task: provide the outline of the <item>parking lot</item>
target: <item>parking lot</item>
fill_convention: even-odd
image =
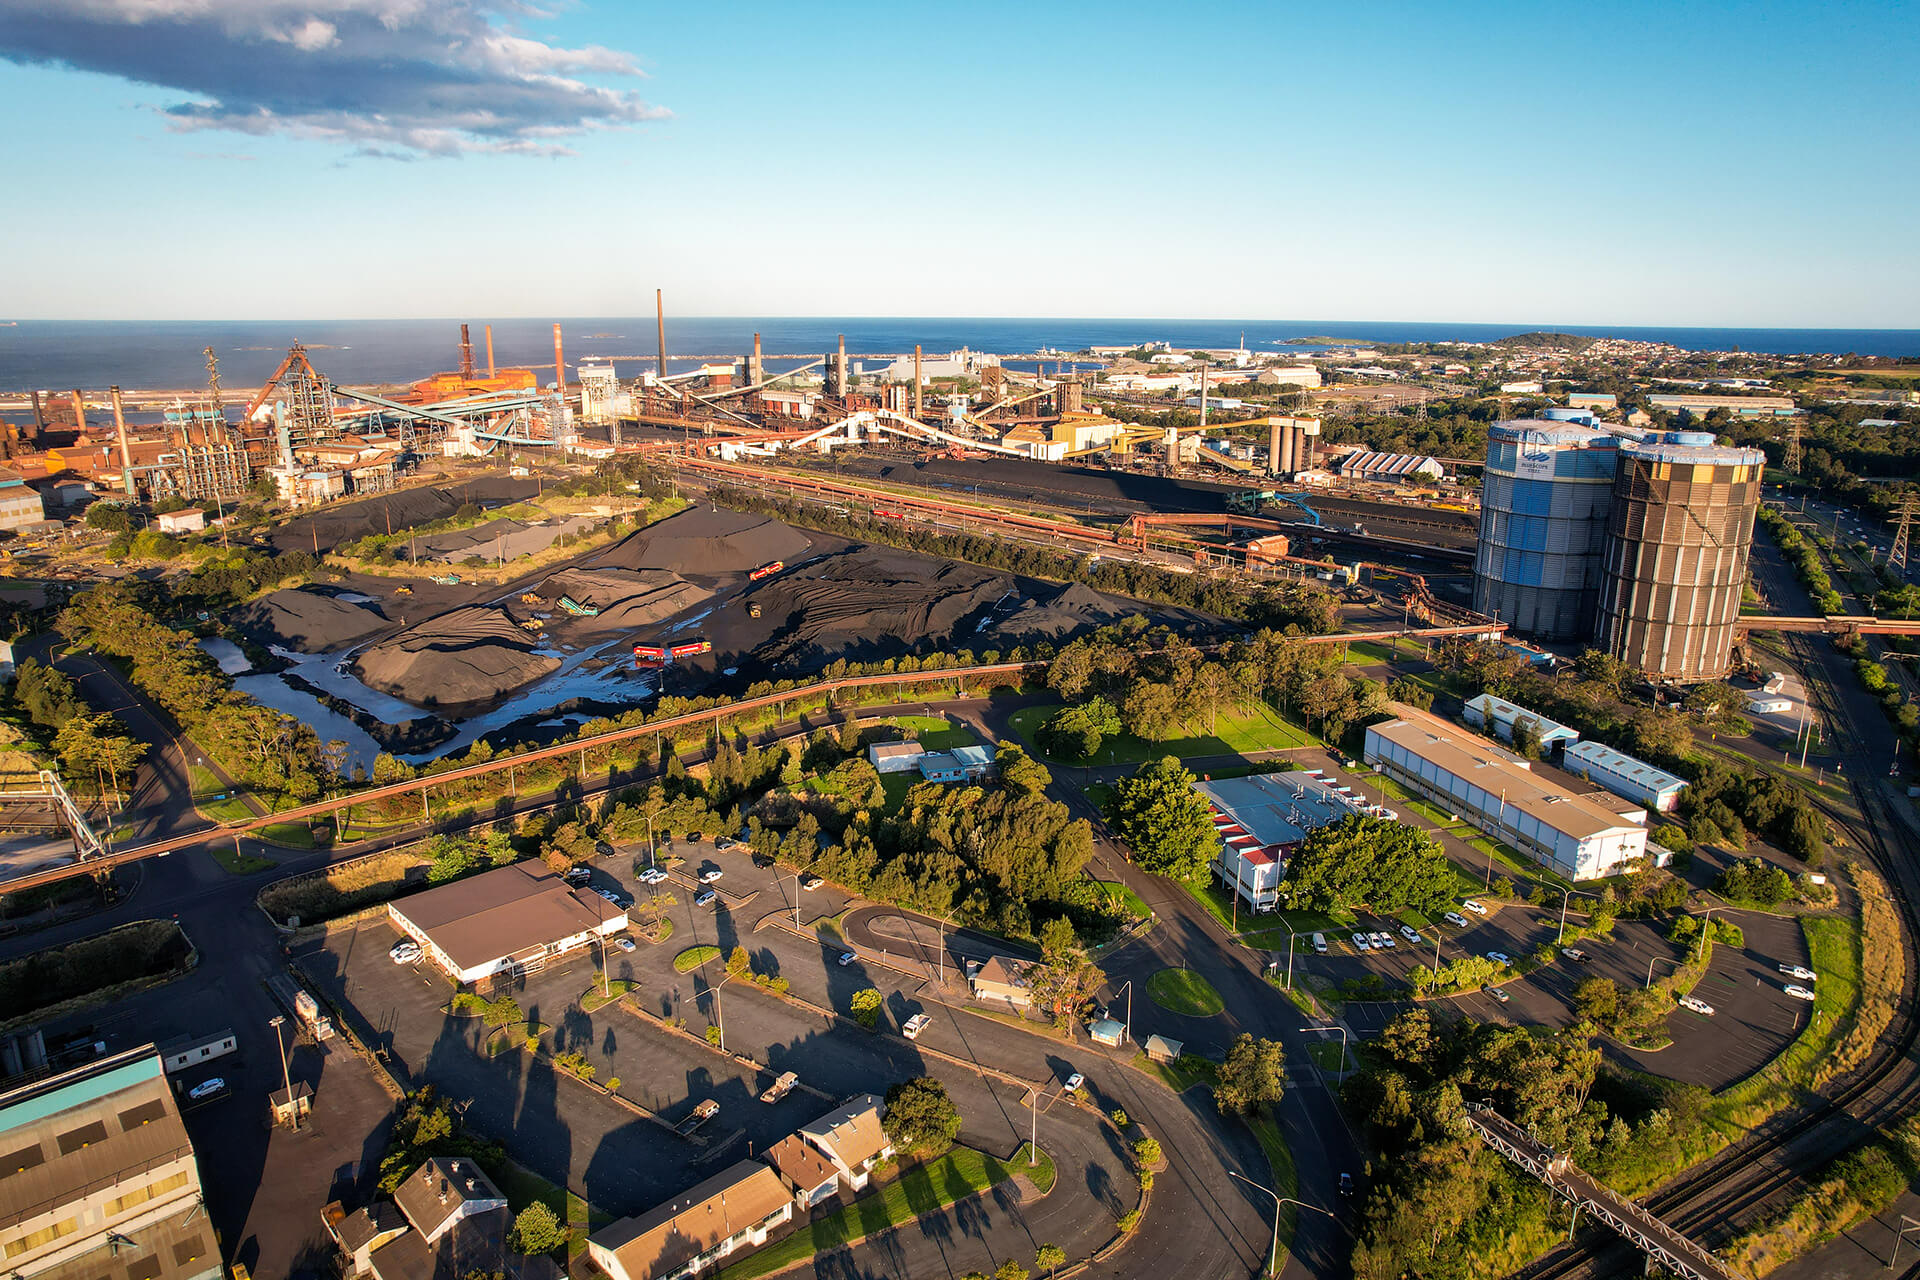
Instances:
[[[1716,946],[1708,973],[1692,993],[1716,1011],[1709,1017],[1677,1007],[1666,1021],[1674,1044],[1654,1053],[1603,1041],[1607,1054],[1625,1065],[1716,1090],[1747,1076],[1778,1054],[1804,1027],[1809,1005],[1785,995],[1779,964],[1806,965],[1808,957],[1803,934],[1794,919],[1755,912],[1726,912],[1743,927],[1744,947]],[[1622,919],[1609,937],[1578,941],[1584,961],[1568,958],[1500,984],[1506,1002],[1485,990],[1445,998],[1448,1004],[1478,1021],[1563,1027],[1571,1023],[1573,990],[1582,979],[1601,975],[1633,989],[1672,971],[1685,954],[1649,922]],[[1466,930],[1443,922],[1421,931],[1424,945],[1416,947],[1399,934],[1399,922],[1363,916],[1355,927],[1362,932],[1391,931],[1396,947],[1359,953],[1348,932],[1327,935],[1329,955],[1296,957],[1296,972],[1322,973],[1340,983],[1373,972],[1403,981],[1417,965],[1433,965],[1437,939],[1441,966],[1465,954],[1500,952],[1519,960],[1554,940],[1558,930],[1558,909],[1488,903],[1487,917],[1469,916]],[[1410,1005],[1401,1000],[1347,1002],[1342,1016],[1357,1036],[1372,1035]]]
[[[907,1254],[949,1237],[974,1235],[982,1248],[1015,1234],[1028,1252],[1043,1238],[1088,1252],[1110,1234],[1112,1218],[1132,1206],[1133,1191],[1122,1147],[1092,1112],[1059,1101],[1058,1081],[1086,1069],[1096,1092],[1130,1108],[1154,1106],[1138,1096],[1145,1082],[1120,1067],[1100,1068],[1061,1045],[918,998],[919,979],[879,966],[837,964],[838,950],[784,929],[753,930],[754,922],[792,902],[778,897],[770,873],[753,868],[744,850],[712,853],[706,859],[725,868],[723,900],[706,909],[687,901],[691,875],[674,874],[673,937],[664,944],[611,950],[613,976],[639,984],[630,1000],[664,1019],[684,1018],[686,1035],[615,1004],[588,1015],[578,1003],[601,978],[598,949],[574,953],[521,980],[512,994],[528,1016],[548,1026],[547,1049],[583,1054],[603,1084],[617,1077],[619,1097],[660,1117],[652,1119],[561,1075],[549,1059],[515,1050],[490,1058],[484,1024],[443,1012],[455,989],[426,963],[396,964],[387,953],[399,936],[383,918],[370,919],[303,950],[298,960],[317,984],[350,1006],[414,1081],[431,1082],[466,1105],[469,1123],[505,1142],[514,1156],[546,1177],[584,1191],[596,1207],[618,1215],[645,1210],[731,1162],[770,1146],[845,1097],[928,1073],[945,1082],[964,1119],[961,1140],[1003,1157],[1025,1140],[1032,1120],[1027,1080],[1053,1091],[1039,1118],[1040,1141],[1060,1166],[1061,1185],[1043,1201],[1023,1206],[1007,1187],[976,1203],[961,1225],[944,1213],[902,1233],[886,1247]],[[725,979],[718,961],[686,975],[673,970],[673,957],[691,945],[747,946],[758,967],[787,976],[799,998],[842,1009],[854,989],[877,986],[886,999],[882,1027],[874,1033]],[[687,1139],[670,1128],[708,1099],[719,1105],[718,1114]],[[637,887],[631,870],[602,859],[595,882],[629,892]],[[773,1105],[757,1099],[778,1072],[797,1072],[801,1086]],[[922,1009],[933,1021],[917,1042],[890,1032]],[[803,924],[814,901],[825,911],[845,904],[830,891],[816,891],[803,902]],[[959,1065],[975,1058],[1016,1074],[1014,1080]],[[709,1025],[724,1028],[728,1055],[701,1039]]]

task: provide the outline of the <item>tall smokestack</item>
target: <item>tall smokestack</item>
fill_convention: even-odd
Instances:
[[[557,389],[559,393],[564,397],[566,385],[563,355],[562,332],[560,323],[555,323],[553,327],[554,345],[554,359]]]
[[[1200,389],[1200,409],[1199,424],[1203,433],[1207,425],[1208,405],[1208,371],[1204,364],[1201,370]]]
[[[130,449],[123,411],[121,389],[117,384],[110,387],[110,397],[121,459],[123,486],[130,502],[136,498]]]
[[[757,331],[753,336],[753,348],[752,361],[748,373],[748,385],[757,385],[764,380],[764,366],[761,335]]]
[[[912,415],[917,422],[922,419],[922,348],[920,344],[915,344],[914,352]]]
[[[39,445],[43,442],[46,432],[46,423],[40,390],[35,389],[31,393],[35,432],[33,444]]]
[[[463,379],[470,381],[475,377],[473,351],[468,324],[462,322],[460,326]]]
[[[839,395],[844,398],[849,394],[849,381],[847,371],[846,346],[845,336],[842,334],[838,336],[838,356],[837,371]]]
[[[656,288],[656,301],[658,348],[658,376],[664,378],[667,374],[664,331],[664,313],[663,290]]]
[[[71,399],[79,432],[84,436],[86,429],[85,405],[81,390],[76,388],[71,391]]]
[[[488,375],[491,380],[495,375],[495,365],[492,330],[488,323],[484,328]]]

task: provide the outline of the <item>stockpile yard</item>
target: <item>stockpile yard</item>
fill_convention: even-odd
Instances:
[[[330,552],[345,544],[370,535],[402,531],[449,518],[468,504],[487,509],[535,497],[541,489],[538,480],[492,475],[453,486],[411,488],[322,509],[281,526],[269,539],[276,550]]]
[[[941,643],[959,636],[962,622],[999,603],[1013,588],[1013,578],[969,565],[942,561],[888,548],[862,547],[844,550],[767,582],[752,597],[776,629],[772,638],[754,651],[755,659],[780,670],[843,657],[860,660]]]
[[[989,631],[1008,642],[1031,642],[1042,640],[1060,643],[1076,635],[1116,622],[1141,610],[1140,604],[1125,598],[1104,593],[1077,581],[1063,586],[1028,582],[1029,591],[1009,611],[992,622]],[[1204,626],[1215,621],[1193,611],[1162,606],[1155,610],[1170,621]]]
[[[277,590],[240,608],[233,619],[238,627],[260,643],[312,654],[354,644],[393,626],[371,597],[355,593],[331,593],[311,588]]]
[[[808,555],[814,542],[807,534],[772,518],[708,506],[695,506],[628,536],[589,564],[598,569],[663,569],[679,573],[711,576],[749,572],[776,561],[791,561]]]
[[[656,625],[711,598],[712,593],[667,570],[588,569],[574,568],[550,576],[538,590],[548,602],[568,598],[597,612],[567,620],[569,625],[592,631],[627,630]],[[544,609],[533,615],[544,621],[565,617]]]
[[[534,682],[561,667],[561,659],[497,608],[469,605],[407,629],[368,648],[355,663],[360,680],[370,687],[422,706],[463,706],[487,703]]]
[[[505,561],[545,551],[562,535],[583,533],[597,523],[591,516],[574,516],[533,523],[506,518],[489,521],[474,527],[428,535],[417,539],[416,546],[420,559],[454,564],[475,556],[491,561]]]

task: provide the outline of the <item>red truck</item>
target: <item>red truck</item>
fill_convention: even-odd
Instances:
[[[678,659],[712,652],[712,646],[709,640],[701,639],[671,646],[668,651],[669,655],[673,658]]]
[[[637,644],[633,648],[633,655],[636,663],[643,665],[664,665],[668,660],[668,651],[665,647]]]
[[[749,573],[749,579],[755,581],[761,580],[771,576],[783,570],[785,566],[783,562],[777,560],[757,568]]]

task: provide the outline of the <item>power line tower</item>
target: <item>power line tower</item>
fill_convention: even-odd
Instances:
[[[1800,475],[1802,464],[1801,431],[1799,422],[1795,420],[1790,424],[1785,461],[1785,469],[1796,476]]]
[[[1890,568],[1897,568],[1900,573],[1905,574],[1908,567],[1909,534],[1913,520],[1920,512],[1920,498],[1910,497],[1904,499],[1896,510],[1897,523],[1894,539],[1885,563]]]

